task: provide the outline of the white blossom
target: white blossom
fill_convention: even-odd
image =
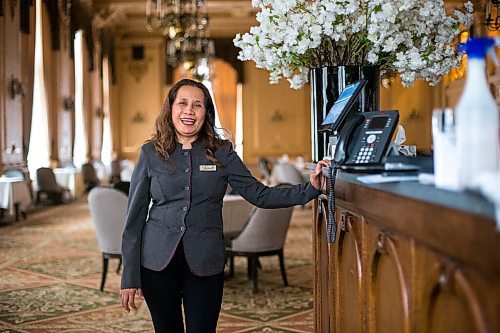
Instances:
[[[445,12],[443,0],[274,0],[252,0],[252,5],[260,9],[256,17],[260,25],[251,28],[249,32],[242,35],[237,34],[232,42],[241,49],[237,58],[243,61],[253,60],[258,68],[266,68],[269,72],[270,83],[277,83],[282,78],[287,78],[292,88],[298,89],[308,81],[309,69],[327,66],[350,65],[378,65],[382,68],[399,72],[404,85],[411,85],[418,78],[426,79],[430,84],[436,84],[450,69],[458,64],[463,55],[455,50],[454,44],[461,28],[466,29],[471,26],[473,9],[470,1],[464,4],[464,11],[455,10],[450,16]]]

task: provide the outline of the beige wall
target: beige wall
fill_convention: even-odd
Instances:
[[[302,155],[309,159],[311,151],[310,106],[310,89],[308,85],[299,90],[290,89],[287,80],[275,85],[269,84],[267,71],[256,68],[253,62],[246,62],[244,66],[245,78],[242,95],[243,115],[243,160],[249,164],[255,164],[261,156],[279,157],[283,154],[287,154],[292,158]],[[159,111],[168,88],[164,83],[165,68],[161,41],[128,41],[119,43],[116,54],[116,64],[118,85],[113,87],[114,121],[118,129],[119,134],[114,133],[114,144],[119,157],[136,160],[140,145],[149,138],[154,129],[154,122]],[[400,123],[405,127],[407,140],[404,144],[415,145],[421,151],[428,152],[431,148],[431,116],[433,108],[442,106],[446,100],[444,93],[444,83],[433,88],[423,81],[417,81],[413,87],[406,88],[402,86],[398,78],[393,78],[390,88],[381,87],[381,109],[396,109],[400,111]],[[134,63],[131,58],[131,45],[144,45],[145,49],[143,63]]]
[[[399,78],[393,78],[389,88],[381,87],[381,99],[380,104],[381,110],[385,110],[394,109],[399,111],[400,116],[399,123],[404,127],[406,134],[406,141],[404,144],[417,146],[417,150],[427,152],[431,149],[432,140],[431,125],[431,115],[434,108],[442,106],[443,100],[442,95],[444,92],[442,83],[432,88],[427,82],[419,80],[411,87],[403,87]]]
[[[248,163],[256,163],[259,157],[263,156],[278,157],[286,153],[292,158],[301,155],[309,158],[311,153],[310,128],[310,106],[309,87],[306,86],[299,90],[290,89],[288,81],[283,80],[278,84],[269,85],[268,72],[264,70],[256,68],[254,62],[246,62],[244,66],[245,74],[245,82],[243,86],[243,142],[244,160]]]
[[[149,139],[154,129],[154,122],[163,102],[163,89],[165,65],[163,66],[161,41],[142,41],[126,40],[118,44],[115,56],[117,75],[117,88],[114,92],[114,108],[118,109],[119,116],[119,139],[114,143],[119,145],[116,150],[121,158],[137,159],[138,151],[145,140]],[[131,47],[134,45],[144,45],[144,61],[133,61]]]

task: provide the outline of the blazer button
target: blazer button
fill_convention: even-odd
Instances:
[[[181,227],[180,228],[181,231],[185,231],[185,227],[183,226]]]
[[[187,208],[186,206],[182,208],[184,210],[182,211],[187,211],[188,210],[188,206]]]
[[[184,152],[184,156],[188,156],[190,154],[188,152]]]
[[[189,186],[186,186],[184,189],[184,190],[189,191],[190,190]]]
[[[187,173],[189,172],[189,168],[187,168],[184,170],[186,174]]]

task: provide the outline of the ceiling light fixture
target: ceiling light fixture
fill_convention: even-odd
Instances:
[[[147,0],[146,7],[146,26],[149,32],[160,32],[165,36],[166,46],[166,60],[168,64],[175,67],[183,62],[185,68],[196,69],[201,60],[211,59],[215,53],[215,49],[213,40],[209,38],[207,32],[209,20],[204,0]]]

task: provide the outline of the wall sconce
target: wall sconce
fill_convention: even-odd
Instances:
[[[10,85],[10,91],[11,99],[15,99],[16,97],[20,95],[21,95],[23,98],[25,94],[23,84],[21,81],[13,76],[11,76]]]
[[[105,116],[102,108],[101,107],[97,107],[95,112],[96,116],[96,117],[104,119],[104,115]]]
[[[284,117],[279,110],[275,110],[270,119],[273,122],[280,122],[284,120]]]
[[[128,68],[129,74],[133,76],[136,82],[139,83],[142,77],[143,76],[147,73],[148,69],[148,64],[147,60],[133,60],[129,62]]]
[[[396,78],[396,74],[393,72],[387,70],[381,74],[381,81],[380,81],[382,86],[387,89],[391,88],[392,85]]]
[[[63,98],[63,107],[66,112],[68,112],[73,111],[74,107],[74,102],[71,96],[70,96]]]
[[[145,116],[139,111],[137,111],[132,118],[132,122],[135,123],[141,123],[145,122]]]
[[[485,12],[485,24],[488,28],[488,29],[492,31],[496,31],[499,30],[500,26],[500,18],[499,14],[500,4],[500,0],[491,0],[487,2]]]

